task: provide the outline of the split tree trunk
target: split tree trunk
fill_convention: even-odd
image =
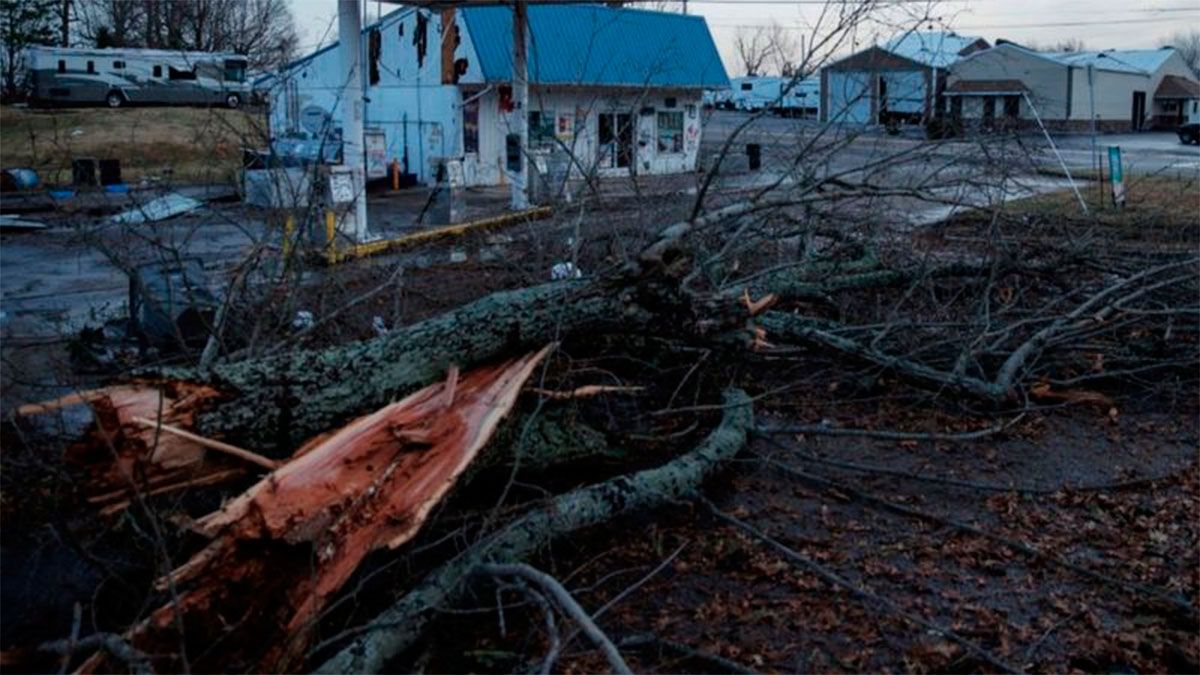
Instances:
[[[428,575],[421,583],[363,629],[364,634],[318,668],[316,672],[335,673],[381,672],[388,662],[415,644],[424,632],[437,608],[453,603],[470,574],[479,564],[520,561],[534,554],[551,540],[635,511],[656,508],[691,496],[721,463],[734,457],[744,446],[753,425],[752,401],[744,391],[734,389],[725,392],[723,421],[694,450],[659,467],[620,477],[558,496],[547,505],[516,520],[484,542],[465,551],[450,562]]]

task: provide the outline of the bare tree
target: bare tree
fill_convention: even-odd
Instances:
[[[743,71],[748,76],[754,76],[761,75],[765,64],[770,55],[770,45],[765,26],[760,26],[754,27],[740,27],[734,37],[734,46]]]
[[[1172,34],[1168,41],[1168,45],[1175,48],[1180,54],[1195,76],[1200,78],[1200,30],[1193,28],[1186,30],[1181,30]]]
[[[1085,51],[1086,47],[1085,42],[1080,38],[1074,37],[1070,37],[1047,43],[1030,42],[1027,46],[1032,49],[1043,52],[1051,52],[1072,53]]]
[[[169,2],[158,0],[76,0],[77,31],[84,41],[98,46],[135,47],[237,52],[248,55],[253,69],[268,69],[286,62],[294,53],[298,40],[293,18],[286,0],[180,0]]]
[[[1,0],[0,5],[0,44],[3,48],[0,57],[3,62],[3,93],[6,98],[17,97],[19,86],[19,78],[24,62],[23,53],[28,46],[39,44],[52,44],[55,40],[54,12],[61,6],[54,0]]]

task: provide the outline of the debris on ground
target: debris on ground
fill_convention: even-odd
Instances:
[[[168,193],[110,217],[109,221],[114,224],[130,225],[161,221],[194,211],[204,205],[204,202],[175,193]]]

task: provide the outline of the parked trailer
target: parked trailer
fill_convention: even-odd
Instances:
[[[223,105],[233,109],[250,100],[251,88],[247,80],[247,58],[240,54],[140,49],[99,49],[36,47],[28,50],[27,61],[30,78],[31,103],[36,106],[75,105],[105,105],[114,109],[129,104],[204,105]]]
[[[805,117],[816,116],[819,104],[819,81],[815,78],[808,78],[792,84],[791,78],[771,76],[738,77],[731,80],[732,87],[728,108],[751,111],[768,109],[782,116],[791,117]]]

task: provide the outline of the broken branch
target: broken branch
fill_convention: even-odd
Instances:
[[[621,656],[618,649],[587,613],[561,584],[551,576],[525,563],[507,564],[492,564],[479,565],[478,571],[493,576],[501,576],[518,577],[538,585],[552,597],[557,605],[581,627],[585,633],[602,652],[615,672],[625,675],[631,675],[631,671]]]

